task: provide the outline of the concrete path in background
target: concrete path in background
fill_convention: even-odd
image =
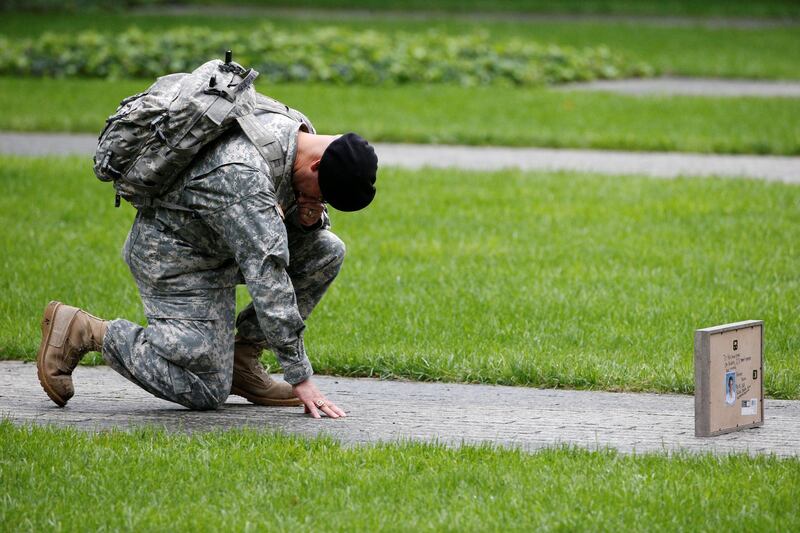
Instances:
[[[423,145],[376,143],[376,148],[381,164],[414,169],[427,167],[493,171],[508,168],[518,168],[522,170],[557,171],[575,171],[614,175],[639,175],[664,178],[683,176],[701,177],[706,176],[743,177],[800,184],[800,157],[733,155],[710,155],[670,152],[658,153],[591,150],[459,146],[447,145]],[[89,156],[93,153],[97,136],[86,134],[0,133],[0,153],[27,155],[60,155],[75,154]]]
[[[18,424],[67,426],[89,431],[150,425],[174,431],[194,432],[245,427],[286,432],[310,437],[326,434],[348,445],[402,440],[437,441],[451,446],[486,443],[531,451],[544,447],[568,444],[593,449],[611,448],[627,453],[692,451],[696,452],[800,455],[800,401],[769,400],[765,401],[765,426],[711,438],[694,438],[693,396],[555,390],[496,386],[408,382],[314,376],[324,393],[348,412],[348,418],[314,420],[302,414],[302,408],[271,408],[252,405],[235,395],[218,411],[195,412],[151,396],[106,367],[79,367],[74,374],[76,394],[64,409],[51,403],[38,382],[35,363],[0,361],[0,415]]]
[[[664,77],[662,78],[613,80],[601,80],[584,83],[567,84],[558,86],[558,90],[568,91],[572,90],[613,92],[622,94],[641,95],[661,94],[666,95],[686,95],[724,97],[744,96],[769,98],[774,97],[800,97],[800,82],[794,81],[743,80],[735,79],[697,78]]]

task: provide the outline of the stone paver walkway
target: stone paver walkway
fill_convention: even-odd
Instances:
[[[601,80],[585,83],[568,84],[559,86],[559,90],[602,91],[636,95],[660,94],[669,95],[686,95],[724,97],[742,96],[761,97],[800,97],[800,82],[792,81],[742,80],[732,79],[666,77],[662,78],[613,80]]]
[[[706,176],[743,177],[795,183],[800,183],[800,157],[733,155],[713,155],[682,153],[630,152],[593,150],[491,147],[376,143],[376,148],[381,164],[415,169],[424,167],[449,168],[490,171],[511,168],[526,170],[588,172],[613,175],[639,175],[666,178],[682,176]],[[88,134],[61,134],[0,132],[0,153],[27,155],[59,155],[76,154],[89,156],[95,149],[96,136]]]
[[[402,440],[436,441],[450,445],[485,443],[531,450],[565,443],[592,449],[613,448],[625,453],[660,452],[768,453],[783,456],[800,456],[800,401],[765,401],[766,426],[712,438],[694,438],[693,400],[691,396],[552,390],[515,387],[387,381],[316,376],[319,387],[350,414],[342,420],[314,420],[302,414],[302,408],[272,408],[253,406],[234,395],[219,411],[195,412],[153,397],[132,384],[107,367],[79,367],[75,373],[76,395],[65,408],[57,408],[40,388],[34,363],[0,362],[0,415],[20,424],[49,424],[91,430],[152,425],[175,431],[203,431],[247,426],[311,436],[327,434],[347,444]]]

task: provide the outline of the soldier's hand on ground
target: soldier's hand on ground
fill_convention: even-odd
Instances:
[[[305,413],[309,414],[314,418],[321,418],[320,411],[324,413],[331,418],[345,417],[346,413],[332,402],[326,399],[316,386],[311,379],[309,379],[293,386],[294,393],[303,403],[305,407]]]

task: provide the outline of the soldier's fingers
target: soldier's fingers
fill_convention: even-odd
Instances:
[[[306,405],[305,403],[307,412],[310,413],[313,418],[317,418],[317,419],[321,418],[321,417],[316,407],[313,403],[314,402],[309,401]]]
[[[345,417],[347,416],[344,410],[340,408],[336,405],[332,403],[327,404],[331,407],[331,409],[339,415],[339,417]]]
[[[332,404],[326,404],[322,406],[322,410],[328,417],[333,418],[339,418],[340,415],[333,409]]]
[[[333,418],[343,417],[346,416],[345,412],[334,403],[326,400],[326,404],[323,408],[324,412]],[[327,411],[330,411],[337,416],[333,416]]]

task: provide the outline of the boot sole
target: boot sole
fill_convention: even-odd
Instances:
[[[57,310],[62,304],[56,301],[51,301],[47,306],[41,323],[42,331],[42,339],[37,356],[37,372],[38,378],[42,387],[50,399],[60,407],[64,407],[68,401],[59,396],[48,382],[44,367],[44,357],[52,331],[54,323],[53,319]]]
[[[281,399],[274,399],[252,395],[232,385],[231,394],[243,397],[253,404],[265,406],[284,406],[289,407],[302,405],[302,401],[297,398]]]

